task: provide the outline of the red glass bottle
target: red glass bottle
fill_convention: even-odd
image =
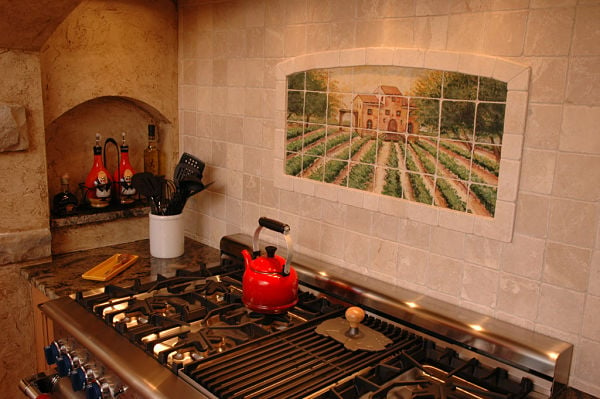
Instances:
[[[85,181],[87,192],[86,196],[91,206],[97,208],[102,208],[107,206],[110,204],[111,194],[111,184],[112,184],[109,171],[104,166],[102,158],[102,148],[100,145],[100,135],[96,133],[96,142],[93,149],[94,155],[93,165]]]
[[[119,165],[114,174],[114,180],[120,203],[123,204],[130,204],[134,202],[136,191],[132,184],[132,178],[135,172],[130,163],[129,158],[129,149],[125,137],[125,131],[122,134],[122,143],[120,147],[120,160]]]

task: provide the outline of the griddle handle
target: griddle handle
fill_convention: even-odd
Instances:
[[[260,217],[259,220],[259,225],[276,232],[278,232],[282,234],[285,234],[289,233],[290,229],[289,225],[283,223],[276,220],[264,217]]]

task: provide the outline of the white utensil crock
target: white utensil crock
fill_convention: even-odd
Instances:
[[[149,230],[150,252],[153,257],[160,258],[174,258],[183,255],[184,251],[184,223],[183,214],[165,216],[149,214]]]

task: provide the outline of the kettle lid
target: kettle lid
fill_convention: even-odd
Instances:
[[[275,254],[277,247],[271,246],[264,247],[268,255],[264,256],[260,256],[256,258],[252,261],[252,269],[257,272],[266,273],[281,273],[283,265],[285,264],[285,259]]]

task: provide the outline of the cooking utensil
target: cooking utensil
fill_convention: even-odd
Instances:
[[[292,254],[292,241],[289,235],[290,228],[288,225],[272,219],[260,217],[258,228],[254,231],[253,242],[253,253],[251,254],[246,250],[241,251],[245,262],[245,270],[243,275],[242,286],[243,290],[242,301],[249,309],[261,313],[281,313],[294,306],[298,300],[298,278],[296,272],[291,266]],[[267,256],[260,256],[259,235],[263,227],[283,234],[287,245],[287,260],[275,254],[277,248],[273,246],[266,246]]]
[[[132,186],[142,195],[150,200],[151,202],[152,213],[156,214],[160,214],[160,210],[162,191],[161,183],[158,177],[148,172],[142,172],[132,175]]]
[[[326,320],[317,326],[315,330],[319,334],[331,337],[344,345],[348,349],[353,351],[358,350],[379,351],[385,349],[387,345],[391,344],[393,341],[380,332],[374,330],[364,325],[359,324],[363,321],[365,315],[364,311],[358,307],[349,307],[345,313],[345,319],[339,317]]]
[[[201,180],[205,166],[205,163],[200,160],[192,155],[184,152],[181,157],[178,164],[176,166],[173,179],[175,183],[176,187],[179,187],[180,183],[184,177],[192,175],[197,177]]]

